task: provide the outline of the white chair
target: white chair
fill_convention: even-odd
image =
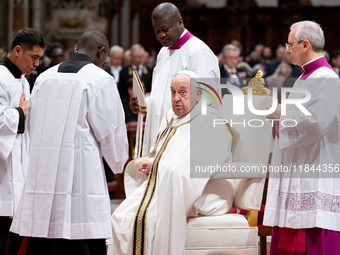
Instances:
[[[248,210],[247,216],[236,213],[229,213],[217,216],[201,216],[188,218],[188,224],[186,246],[186,255],[197,255],[206,254],[210,255],[227,254],[258,254],[258,240],[257,217],[261,204],[266,173],[261,171],[267,167],[270,145],[272,125],[271,122],[266,121],[264,116],[253,115],[248,109],[247,105],[245,105],[245,116],[235,116],[232,112],[232,95],[225,95],[223,99],[223,106],[220,111],[223,118],[229,122],[232,118],[233,123],[242,123],[245,118],[245,125],[237,124],[232,126],[240,133],[240,138],[233,155],[233,161],[232,166],[238,170],[245,166],[257,166],[259,172],[247,173],[242,172],[228,173],[219,173],[214,175],[213,178],[223,178],[234,179],[233,198],[233,207]],[[254,108],[264,110],[268,105],[268,97],[260,96],[254,96]],[[262,120],[264,124],[261,128],[250,127],[247,122],[252,119]],[[261,121],[251,121],[251,125],[260,125]]]

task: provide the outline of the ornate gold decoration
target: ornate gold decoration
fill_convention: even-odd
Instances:
[[[139,112],[142,114],[147,114],[147,107],[145,106],[140,106],[139,104]]]
[[[263,74],[261,70],[258,70],[254,78],[253,78],[249,81],[248,86],[244,87],[241,88],[242,92],[246,95],[248,94],[248,89],[249,87],[252,88],[252,93],[253,95],[257,95],[270,96],[270,92],[269,89],[264,87],[265,83],[264,79],[262,77]]]

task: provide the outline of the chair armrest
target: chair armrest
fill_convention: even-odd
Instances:
[[[248,223],[250,227],[257,227],[258,211],[256,210],[251,210],[247,212],[247,216],[246,216]]]

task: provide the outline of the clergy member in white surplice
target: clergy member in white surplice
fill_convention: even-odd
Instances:
[[[150,96],[147,100],[147,112],[143,143],[143,155],[149,154],[158,133],[161,122],[167,111],[171,108],[170,91],[168,88],[174,75],[181,70],[189,70],[194,72],[201,78],[220,78],[220,73],[217,58],[208,46],[202,41],[190,33],[184,26],[183,20],[179,11],[176,6],[170,3],[161,3],[153,10],[152,17],[152,22],[156,37],[163,46],[160,51],[157,58],[157,62],[153,72],[152,83],[152,88]],[[132,109],[136,114],[136,111]]]
[[[6,249],[9,254],[17,254],[21,245],[22,238],[17,235],[12,233],[8,239],[11,219],[17,208],[24,185],[28,164],[28,154],[27,149],[28,137],[25,128],[25,121],[28,103],[30,96],[29,84],[25,77],[33,72],[39,65],[39,60],[43,55],[45,44],[42,35],[34,29],[30,28],[26,28],[18,31],[14,37],[11,44],[10,51],[0,62],[0,254],[6,254]]]
[[[292,63],[300,66],[303,73],[295,83],[288,99],[294,102],[306,97],[306,93],[296,91],[300,89],[310,92],[311,98],[301,105],[312,115],[308,115],[292,104],[288,104],[286,116],[283,112],[282,107],[278,107],[275,113],[267,117],[273,119],[280,119],[281,124],[277,132],[272,159],[272,166],[286,169],[275,173],[270,173],[264,219],[264,225],[274,226],[271,244],[271,254],[305,254],[309,255],[332,254],[340,254],[340,247],[338,243],[340,239],[340,119],[340,84],[337,76],[322,54],[324,43],[324,34],[319,24],[309,21],[303,21],[291,25],[285,52],[291,57]]]
[[[105,62],[109,47],[105,35],[101,32],[95,30],[84,33],[80,38],[76,52],[66,61],[47,70],[38,77],[33,90],[28,111],[28,130],[31,141],[29,149],[30,159],[26,181],[18,209],[12,224],[11,231],[29,237],[28,254],[80,254],[95,255],[106,254],[106,240],[111,238],[112,234],[110,220],[111,212],[107,186],[102,161],[102,155],[110,167],[116,173],[120,173],[128,157],[128,146],[123,109],[113,77],[101,68]]]
[[[209,178],[196,178],[191,174],[197,174],[196,167],[221,165],[225,162],[230,162],[232,158],[231,153],[232,138],[229,128],[225,125],[218,127],[213,127],[213,119],[220,119],[218,112],[215,109],[208,107],[208,115],[202,115],[200,101],[202,90],[196,89],[197,83],[192,81],[190,86],[190,77],[198,77],[191,71],[182,71],[175,75],[171,83],[171,94],[172,108],[166,114],[162,122],[155,148],[156,152],[155,157],[142,164],[140,172],[150,176],[147,180],[133,192],[131,192],[123,202],[115,211],[112,216],[113,232],[113,245],[108,248],[108,255],[127,255],[134,254],[157,255],[184,255],[185,244],[186,240],[187,216],[200,214],[211,215],[224,214],[229,210],[232,203],[232,183],[227,180],[209,180]],[[211,194],[205,194],[204,189],[209,186],[217,187],[221,182],[225,183],[220,189],[221,193],[227,193],[224,197],[218,192]]]

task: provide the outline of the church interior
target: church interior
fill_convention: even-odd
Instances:
[[[202,40],[212,49],[215,54],[219,53],[224,45],[234,40],[239,40],[245,50],[250,50],[257,44],[262,44],[269,47],[274,52],[277,46],[286,42],[290,24],[302,20],[313,20],[321,24],[325,34],[326,41],[325,50],[329,52],[337,50],[340,35],[334,29],[338,21],[338,15],[340,8],[340,2],[336,0],[331,1],[311,0],[275,0],[271,1],[263,0],[186,0],[184,1],[172,1],[180,10],[184,20],[185,27]],[[73,50],[73,46],[82,32],[95,28],[105,32],[109,40],[110,45],[119,45],[128,49],[133,43],[140,43],[147,50],[153,49],[157,51],[161,48],[154,36],[150,16],[154,7],[163,1],[155,0],[47,0],[7,0],[0,2],[0,8],[2,12],[0,19],[0,45],[7,47],[16,31],[24,27],[33,27],[42,33],[47,42],[59,41],[69,50]]]
[[[224,45],[233,44],[240,49],[240,56],[251,70],[244,77],[253,78],[258,68],[265,72],[266,64],[277,58],[277,48],[286,44],[291,24],[303,20],[310,20],[319,23],[324,31],[325,39],[324,55],[333,68],[332,54],[340,49],[339,17],[340,9],[340,0],[175,0],[170,2],[176,5],[182,14],[185,28],[208,45],[216,56],[220,56]],[[0,50],[8,52],[10,43],[16,32],[25,27],[32,27],[39,31],[43,36],[47,45],[53,42],[58,42],[63,46],[65,59],[73,52],[80,36],[86,31],[93,29],[97,29],[105,33],[109,42],[109,46],[118,45],[126,51],[134,44],[141,44],[149,55],[151,60],[149,64],[151,69],[155,66],[156,56],[162,45],[156,39],[151,19],[152,10],[163,1],[159,0],[0,0]],[[252,216],[255,221],[254,226],[257,232],[258,254],[264,255],[269,254],[272,227],[261,226],[266,194],[265,185],[261,203],[261,210]],[[107,170],[108,187],[113,210],[125,199],[123,174],[114,175]],[[136,125],[127,125],[130,160],[134,158],[135,151]],[[250,213],[244,209],[235,209],[238,213],[246,215]],[[293,74],[286,77],[296,78]],[[220,57],[220,65],[224,65]]]

